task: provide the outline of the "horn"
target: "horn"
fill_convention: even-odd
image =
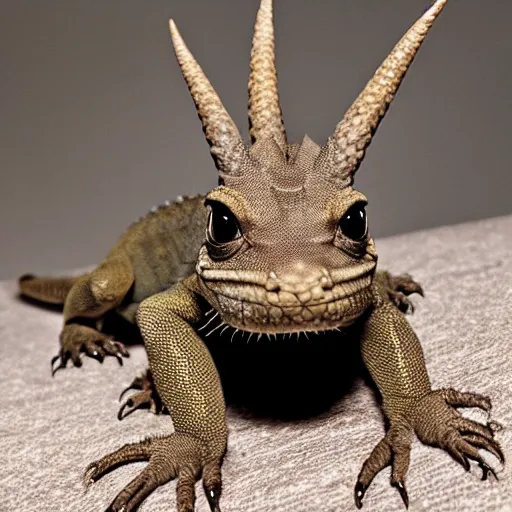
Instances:
[[[248,88],[249,92],[249,114],[250,134],[253,142],[260,139],[273,137],[283,151],[286,151],[287,141],[279,98],[277,75],[275,64],[273,14],[272,0],[262,0],[259,9],[254,29],[251,54],[250,73]]]
[[[429,30],[447,3],[447,0],[436,0],[428,10],[419,18],[395,47],[379,68],[337,126],[333,135],[329,141],[329,155],[335,174],[343,179],[349,178],[351,182],[365,155],[365,151],[370,144],[373,136],[398,90],[406,73],[415,57]]]
[[[184,78],[187,84],[196,107],[198,115],[201,120],[206,138],[210,146],[210,150],[219,171],[228,174],[237,174],[246,155],[246,149],[237,127],[227,112],[220,99],[206,76],[186,45],[172,18],[169,23],[170,31],[176,56]]]

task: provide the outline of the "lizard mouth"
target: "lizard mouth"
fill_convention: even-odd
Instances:
[[[335,284],[331,289],[324,292],[323,297],[301,301],[296,295],[289,293],[282,294],[270,293],[261,285],[221,281],[202,283],[206,286],[220,316],[220,322],[211,321],[211,329],[216,330],[226,325],[240,330],[254,333],[273,334],[324,331],[348,326],[354,323],[373,301],[371,290],[372,275],[368,274],[351,281]]]
[[[217,337],[230,340],[230,342],[243,341],[248,343],[252,340],[253,341],[267,340],[271,342],[285,342],[289,340],[302,340],[311,341],[318,337],[331,333],[339,333],[343,332],[343,328],[352,324],[325,327],[316,329],[296,328],[280,331],[264,329],[252,330],[248,327],[242,328],[224,322],[219,313],[212,309],[209,316],[204,324],[197,330],[201,337],[207,338],[211,335]]]

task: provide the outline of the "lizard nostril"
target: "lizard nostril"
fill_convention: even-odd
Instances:
[[[265,284],[265,289],[268,291],[278,292],[281,288],[278,282],[272,281],[267,281]]]
[[[268,276],[267,280],[265,284],[265,288],[267,291],[271,291],[275,292],[280,291],[281,288],[276,276],[275,272],[270,272]]]
[[[334,287],[334,283],[332,281],[330,277],[327,277],[325,276],[321,278],[320,283],[323,290],[329,290],[333,288]]]

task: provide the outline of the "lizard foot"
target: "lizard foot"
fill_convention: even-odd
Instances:
[[[459,392],[452,389],[442,389],[433,391],[415,403],[409,414],[400,421],[392,422],[386,436],[379,442],[363,465],[355,487],[355,501],[358,508],[362,508],[362,500],[366,491],[374,478],[381,470],[390,465],[392,466],[391,483],[399,492],[406,507],[409,502],[405,482],[410,460],[410,454],[413,432],[425,444],[441,448],[448,452],[466,471],[470,471],[469,458],[477,462],[482,471],[482,480],[486,480],[491,473],[497,480],[496,473],[484,460],[478,451],[479,447],[493,454],[503,465],[505,459],[499,444],[494,438],[494,430],[491,422],[485,425],[463,417],[454,407],[477,407],[489,413],[491,408],[490,399],[481,395]]]
[[[128,463],[148,460],[148,464],[143,471],[124,488],[115,498],[105,512],[131,512],[136,510],[140,505],[156,488],[167,483],[171,480],[177,478],[177,512],[193,512],[195,500],[195,483],[202,474],[203,486],[212,512],[220,512],[219,503],[221,491],[221,460],[204,462],[202,455],[204,446],[198,439],[187,435],[174,433],[168,436],[150,438],[138,443],[128,444],[89,465],[84,473],[84,482],[87,487],[115,468]]]
[[[111,336],[106,335],[90,327],[78,324],[71,324],[64,326],[60,336],[61,348],[58,355],[51,359],[52,377],[59,370],[65,368],[69,359],[77,368],[83,365],[79,354],[83,353],[102,362],[107,355],[116,357],[120,365],[123,365],[122,357],[129,357],[129,353],[121,342],[114,341]]]
[[[410,312],[414,314],[414,306],[408,297],[411,294],[417,293],[423,297],[424,293],[423,289],[420,284],[413,280],[411,276],[407,274],[399,275],[395,276],[395,275],[388,274],[387,292],[389,298],[401,312],[406,313]]]
[[[137,409],[147,406],[152,413],[157,414],[162,413],[165,408],[155,387],[151,371],[152,370],[148,369],[140,376],[135,378],[131,384],[126,388],[124,389],[119,398],[120,401],[129,390],[139,390],[138,392],[131,395],[122,405],[118,413],[118,419],[122,420]]]

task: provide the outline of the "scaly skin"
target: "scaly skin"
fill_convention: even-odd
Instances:
[[[177,508],[182,512],[194,510],[194,484],[200,476],[212,511],[220,512],[221,467],[227,444],[225,405],[219,375],[200,333],[206,321],[219,317],[221,326],[272,336],[312,331],[339,330],[348,335],[358,333],[363,360],[380,393],[390,428],[362,466],[355,488],[355,501],[358,508],[374,476],[391,464],[391,480],[408,506],[406,479],[414,433],[424,443],[444,449],[468,470],[472,458],[482,467],[484,480],[492,471],[476,449],[484,448],[503,462],[503,455],[491,427],[462,417],[455,407],[478,407],[489,412],[491,405],[488,397],[449,389],[432,390],[420,344],[403,313],[410,308],[407,296],[422,289],[408,277],[376,272],[377,252],[369,234],[364,209],[366,198],[351,185],[374,133],[426,35],[448,0],[437,0],[399,42],[349,110],[324,147],[305,137],[301,144],[288,145],[279,104],[275,66],[271,0],[262,0],[256,24],[251,63],[249,98],[252,147],[245,144],[213,88],[185,44],[173,20],[170,25],[176,55],[193,98],[219,174],[219,185],[205,197],[211,209],[205,235],[189,240],[189,249],[197,245],[198,252],[193,273],[167,290],[155,294],[155,284],[168,286],[172,282],[165,266],[174,260],[162,252],[168,241],[157,228],[128,232],[134,244],[130,253],[121,242],[93,275],[112,276],[114,294],[102,279],[88,278],[80,282],[80,296],[90,302],[70,301],[83,317],[96,318],[110,308],[120,306],[128,287],[135,287],[130,303],[141,302],[135,317],[146,346],[156,395],[150,382],[137,382],[143,393],[132,398],[134,407],[159,397],[172,416],[175,433],[127,445],[88,466],[85,479],[90,484],[118,465],[138,460],[149,461],[145,469],[117,495],[107,511],[133,512],[155,488],[177,477]],[[354,323],[362,329],[349,329]],[[160,217],[153,221],[162,226]]]
[[[81,366],[81,352],[102,362],[105,356],[115,356],[122,365],[122,357],[128,357],[129,353],[122,344],[100,331],[106,314],[115,311],[133,323],[138,304],[144,299],[167,288],[190,274],[195,266],[195,257],[204,237],[206,214],[203,195],[177,200],[154,209],[144,217],[129,227],[101,264],[90,273],[76,278],[44,278],[27,275],[20,277],[19,284],[21,294],[45,303],[64,305],[64,325],[61,333],[59,354],[52,359],[52,374],[65,367],[70,359],[75,366]]]

